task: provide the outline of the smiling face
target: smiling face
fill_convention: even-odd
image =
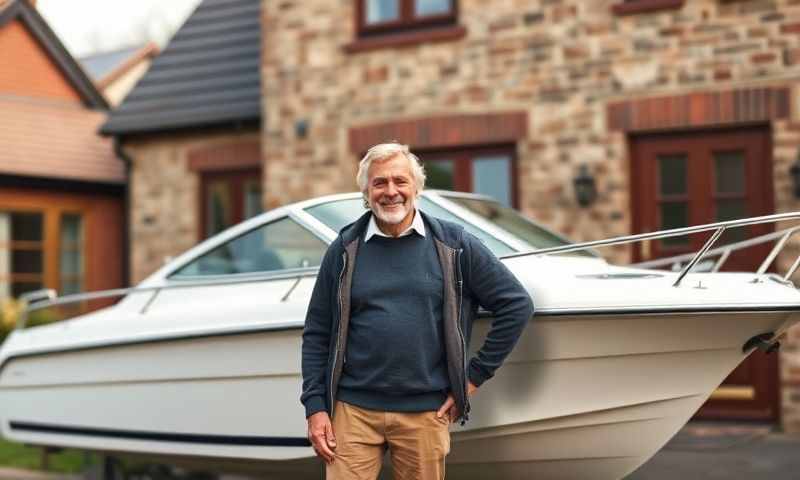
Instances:
[[[389,229],[388,234],[397,235],[410,225],[413,219],[414,210],[416,197],[418,193],[411,168],[410,160],[402,154],[397,154],[384,160],[374,161],[368,169],[367,200],[381,230]]]

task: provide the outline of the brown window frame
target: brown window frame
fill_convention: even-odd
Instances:
[[[208,202],[207,192],[210,185],[216,181],[224,181],[229,183],[231,189],[229,193],[232,207],[231,216],[232,214],[231,225],[237,224],[245,220],[244,213],[244,186],[247,181],[254,180],[261,181],[261,167],[251,168],[246,168],[227,170],[214,170],[201,172],[199,199],[200,221],[198,225],[198,240],[202,241],[220,232],[209,234],[207,232],[207,222],[209,221]]]
[[[449,40],[463,37],[466,32],[465,28],[457,24],[459,13],[459,0],[451,0],[451,8],[448,13],[422,16],[416,16],[414,12],[414,0],[397,0],[399,5],[399,19],[373,24],[366,24],[366,0],[355,0],[355,11],[356,40],[344,47],[345,51],[351,53],[382,48],[412,45],[425,42]]]
[[[685,3],[685,0],[625,0],[612,6],[612,11],[615,15],[620,16],[648,13],[664,10],[675,9],[681,9]]]
[[[518,186],[518,163],[515,145],[497,145],[477,148],[473,147],[467,147],[447,149],[440,149],[420,152],[419,156],[424,165],[430,163],[443,160],[453,160],[453,191],[461,191],[470,193],[474,192],[474,181],[471,166],[476,157],[495,154],[507,156],[510,160],[510,171],[511,183],[510,187],[511,205],[514,209],[519,209]]]

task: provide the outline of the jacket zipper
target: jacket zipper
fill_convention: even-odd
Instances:
[[[467,348],[461,326],[463,290],[463,281],[460,263],[460,257],[463,249],[456,249],[455,262],[455,269],[457,273],[458,294],[459,293],[457,319],[456,325],[462,345],[462,356],[463,372],[464,378],[462,383],[464,406],[464,412],[462,412],[462,418],[461,425],[463,426],[468,419],[469,406],[467,380],[468,376],[466,359],[467,357],[466,350]]]
[[[341,292],[342,288],[342,283],[347,264],[347,254],[345,250],[342,255],[343,263],[339,276],[337,292],[337,299],[339,314],[339,319],[337,326],[336,339],[333,362],[331,371],[329,393],[330,403],[329,407],[331,411],[330,416],[333,417],[334,409],[334,403],[333,384],[340,343],[342,315],[342,296]]]

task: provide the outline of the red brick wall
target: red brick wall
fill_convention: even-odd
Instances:
[[[28,30],[18,19],[0,28],[0,94],[10,94],[28,96],[58,98],[74,100],[80,100],[80,97],[57,66]]]

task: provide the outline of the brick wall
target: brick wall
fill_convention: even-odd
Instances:
[[[0,27],[0,76],[0,93],[27,96],[80,100],[79,96],[63,74],[38,43],[21,21],[15,20]]]
[[[796,110],[785,103],[798,101],[793,85],[800,76],[800,0],[695,0],[677,3],[681,8],[620,16],[611,11],[619,0],[460,0],[459,23],[467,31],[439,41],[401,47],[358,51],[351,46],[355,38],[352,0],[263,1],[263,132],[266,204],[270,207],[325,193],[355,190],[354,174],[360,146],[352,138],[378,126],[410,120],[433,121],[437,119],[520,111],[526,116],[525,132],[513,141],[518,159],[519,203],[523,212],[580,241],[631,233],[631,201],[627,134],[631,132],[681,128],[735,127],[753,121],[772,124],[775,207],[777,211],[799,210],[800,203],[792,197],[788,169],[797,156],[800,134]],[[719,93],[751,90],[780,92],[767,109],[747,115],[691,114],[662,123],[615,124],[614,105],[665,97],[667,105],[695,97],[711,98]],[[784,425],[800,431],[800,378],[800,335],[795,331],[782,356]],[[570,181],[585,162],[597,177],[599,197],[589,209],[578,207]],[[800,249],[799,239],[779,259],[780,272],[786,269]],[[401,141],[415,140],[413,131],[373,130],[374,137],[389,131]],[[301,119],[310,125],[308,137],[298,139],[292,126]],[[610,255],[616,260],[627,261],[627,248]]]

